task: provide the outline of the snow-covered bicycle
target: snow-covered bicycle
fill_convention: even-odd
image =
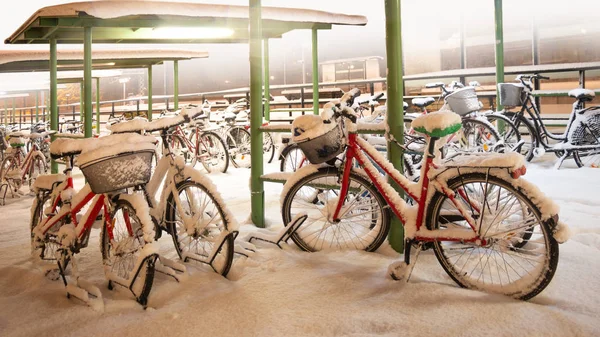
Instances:
[[[443,111],[422,115],[414,120],[413,128],[426,136],[425,162],[421,169],[421,178],[418,183],[410,181],[399,172],[370,144],[355,133],[356,114],[349,107],[359,91],[355,89],[344,95],[339,105],[326,105],[325,109],[331,109],[333,117],[327,120],[318,120],[319,116],[301,116],[293,122],[293,135],[312,164],[329,164],[325,166],[311,165],[300,170],[286,182],[281,196],[283,222],[289,224],[301,214],[306,214],[306,220],[289,236],[299,247],[308,251],[351,249],[374,251],[382,244],[389,231],[391,212],[404,224],[405,246],[404,261],[390,265],[389,274],[396,279],[407,278],[415,263],[410,263],[411,247],[416,246],[418,252],[425,243],[432,245],[437,259],[451,278],[462,287],[483,290],[522,299],[528,299],[538,294],[547,286],[555,273],[558,260],[558,239],[562,240],[567,226],[558,221],[558,207],[541,193],[538,188],[521,178],[526,171],[523,157],[517,153],[491,153],[458,155],[441,163],[433,163],[439,154],[437,142],[459,130],[462,124],[461,117],[452,112]],[[415,202],[410,206],[378,171],[372,162],[376,164]],[[355,160],[364,169],[356,169],[351,163]],[[344,151],[345,155],[341,159],[336,157]]]
[[[36,196],[32,204],[31,231],[31,246],[33,258],[58,264],[59,274],[65,285],[68,297],[73,296],[98,309],[104,308],[100,289],[79,275],[74,255],[88,245],[91,230],[97,220],[102,219],[101,249],[105,275],[110,289],[117,285],[129,289],[139,303],[145,307],[153,282],[156,261],[158,257],[158,247],[154,245],[154,231],[147,204],[142,196],[120,193],[126,188],[146,183],[150,176],[150,169],[156,141],[153,137],[130,134],[126,135],[113,135],[97,139],[57,139],[52,144],[50,150],[53,159],[66,158],[64,173],[40,176],[33,185]],[[79,156],[77,162],[88,182],[81,190],[75,192],[72,174],[75,156]],[[72,273],[70,278],[66,272],[70,264]]]
[[[185,262],[194,261],[210,265],[217,273],[226,276],[232,265],[235,238],[237,234],[237,225],[213,183],[205,176],[191,166],[186,165],[183,157],[175,155],[168,139],[170,130],[192,120],[198,112],[195,108],[183,109],[179,116],[165,117],[150,122],[138,120],[116,124],[110,127],[113,133],[135,132],[140,133],[159,132],[163,147],[163,156],[158,162],[149,182],[136,187],[137,191],[142,191],[150,207],[150,214],[155,226],[157,238],[165,231],[171,235],[177,255]],[[176,270],[176,266],[170,266]]]

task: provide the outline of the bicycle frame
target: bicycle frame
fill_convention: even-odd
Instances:
[[[553,140],[564,141],[566,140],[566,132],[562,135],[557,135],[549,131],[546,127],[542,120],[538,109],[530,93],[531,92],[527,92],[527,96],[519,112],[520,115],[524,115],[526,110],[531,119],[534,127],[536,131],[536,135],[533,135],[544,148],[548,149],[552,149],[552,146],[547,142],[545,138],[548,137]],[[573,109],[569,118],[566,130],[569,130],[573,122],[576,111],[576,107],[579,103],[578,101],[573,104]]]
[[[37,145],[38,144],[34,144],[31,151],[29,151],[25,157],[25,158],[21,163],[21,159],[24,151],[20,148],[15,149],[17,152],[14,157],[16,158],[18,167],[19,167],[21,181],[24,181],[26,175],[29,171],[31,167],[32,163],[32,158],[34,154],[39,152],[41,154]]]
[[[105,194],[98,195],[92,192],[88,184],[82,189],[69,199],[62,199],[63,192],[67,194],[67,191],[73,189],[73,179],[71,173],[71,169],[67,167],[67,175],[66,180],[53,189],[60,191],[52,202],[51,214],[55,214],[51,217],[47,217],[43,222],[37,234],[45,235],[57,222],[68,216],[75,227],[78,241],[78,245],[86,242],[94,222],[96,221],[96,217],[103,211],[105,223],[110,240],[113,240],[112,225],[112,221],[109,210],[110,206]],[[78,224],[77,214],[91,201],[90,206],[82,218],[86,220]],[[128,215],[124,214],[126,225],[129,235],[133,235],[133,230]],[[62,200],[63,204],[59,213],[56,212],[58,205]],[[70,204],[73,200],[77,203],[73,206]]]
[[[474,219],[469,215],[465,209],[454,197],[454,193],[442,187],[440,192],[445,194],[468,223],[472,231],[468,235],[446,236],[419,235],[426,211],[428,193],[430,186],[429,171],[433,168],[439,168],[433,163],[436,138],[428,138],[425,164],[422,168],[421,179],[418,183],[411,182],[387,162],[382,162],[381,157],[374,154],[378,151],[366,141],[360,139],[356,133],[349,133],[348,138],[348,143],[345,156],[343,171],[343,178],[340,191],[339,200],[333,215],[333,221],[340,221],[340,214],[349,189],[349,178],[352,167],[351,163],[356,159],[360,166],[365,168],[365,172],[380,192],[396,216],[402,221],[405,226],[409,224],[405,215],[402,210],[408,207],[406,203],[388,182],[384,180],[370,160],[372,160],[383,169],[385,173],[413,199],[418,205],[416,220],[416,234],[413,239],[417,241],[430,241],[480,242],[483,246],[487,243],[485,239],[480,237],[477,231],[477,226]],[[480,207],[469,200],[469,206],[478,211]]]

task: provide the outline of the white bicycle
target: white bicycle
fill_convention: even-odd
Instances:
[[[175,155],[167,139],[169,129],[187,122],[194,117],[196,109],[184,110],[178,115],[173,117],[166,117],[150,122],[133,121],[116,124],[110,128],[113,133],[135,132],[144,133],[159,132],[163,146],[163,156],[159,160],[150,180],[147,184],[138,187],[138,191],[142,191],[150,206],[150,214],[155,226],[156,239],[160,238],[163,230],[171,235],[178,255],[184,262],[195,261],[209,265],[218,273],[226,277],[232,265],[234,249],[234,240],[238,233],[235,220],[228,210],[212,182],[193,167],[185,164],[184,158]]]

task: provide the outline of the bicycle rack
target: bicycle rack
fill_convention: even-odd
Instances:
[[[293,218],[288,224],[277,233],[273,233],[269,231],[254,233],[250,236],[246,238],[247,243],[252,243],[253,240],[256,240],[271,243],[276,245],[280,248],[282,248],[280,244],[282,242],[286,242],[306,220],[309,216],[305,213],[300,213]]]

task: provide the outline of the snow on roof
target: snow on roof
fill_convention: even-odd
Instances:
[[[191,50],[177,49],[121,49],[99,50],[92,50],[92,60],[104,60],[117,59],[121,60],[128,59],[181,59],[206,58],[209,56],[208,52]],[[50,53],[47,48],[46,50],[0,50],[0,64],[5,64],[13,62],[26,61],[30,61],[49,60]],[[83,60],[83,49],[70,49],[68,50],[57,50],[57,58],[59,61],[76,60]]]
[[[33,25],[39,18],[48,17],[90,17],[102,19],[110,19],[137,16],[145,16],[158,21],[157,16],[163,19],[193,19],[202,18],[249,19],[249,6],[171,2],[149,1],[94,1],[92,2],[77,2],[45,7],[38,10],[26,21],[7,39],[5,43],[10,43],[26,30],[28,26]],[[262,21],[273,21],[293,23],[315,23],[345,25],[366,25],[367,20],[366,16],[339,14],[315,10],[291,8],[267,7],[261,7]]]

